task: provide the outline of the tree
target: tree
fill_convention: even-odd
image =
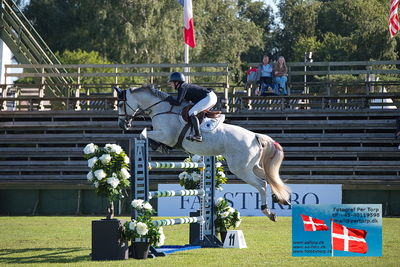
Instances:
[[[100,56],[98,52],[93,51],[89,52],[80,50],[82,49],[78,49],[74,51],[66,50],[61,53],[57,52],[56,55],[60,60],[61,64],[110,64],[110,62]],[[114,77],[83,77],[80,82],[83,84],[97,84],[106,83],[110,84],[114,83]],[[83,68],[79,71],[82,73],[110,73],[115,70],[108,68]],[[108,92],[112,89],[108,88],[102,90],[99,88],[91,88],[96,89],[96,93],[103,92],[103,91]],[[71,73],[77,72],[77,69],[66,69]],[[92,89],[90,93],[95,93]]]
[[[389,39],[389,35],[387,25],[388,7],[388,2],[384,0],[355,0],[351,1],[343,0],[324,1],[308,0],[304,1],[298,0],[286,0],[281,2],[279,6],[283,24],[284,26],[278,36],[282,49],[282,53],[288,57],[290,61],[302,61],[302,48],[313,49],[315,60],[326,61],[365,60],[386,60],[398,58],[395,52],[395,42]],[[306,45],[310,45],[310,41],[315,44],[311,47]]]
[[[183,62],[183,8],[176,0],[98,0],[94,3],[90,0],[32,0],[25,8],[24,13],[32,22],[34,26],[53,50],[58,51],[81,49],[85,51],[96,51],[104,58],[116,63],[172,63]],[[271,49],[269,43],[264,40],[269,37],[270,26],[272,19],[269,8],[265,8],[263,3],[259,1],[255,2],[248,0],[227,0],[223,1],[203,0],[195,0],[193,6],[197,45],[195,49],[190,50],[191,62],[227,62],[231,64],[235,80],[240,81],[240,66],[254,48],[258,51],[265,49]]]
[[[318,14],[320,7],[320,3],[312,0],[282,0],[278,6],[282,24],[283,24],[283,28],[277,32],[278,53],[282,55],[288,60],[293,61],[299,55],[294,55],[293,48],[300,38],[308,38],[316,36],[316,30]]]
[[[199,47],[195,51],[195,60],[198,62],[225,62],[230,63],[232,77],[234,81],[238,82],[242,79],[241,67],[242,61],[241,56],[247,52],[252,47],[262,47],[262,29],[249,19],[238,16],[238,11],[237,1],[233,0],[220,1],[206,0],[204,1],[197,1],[195,5],[196,9],[202,11],[195,19],[195,25],[198,42]]]
[[[274,53],[275,49],[274,34],[274,30],[276,26],[274,22],[274,18],[272,8],[261,1],[243,0],[238,0],[239,12],[239,16],[246,20],[251,21],[261,29],[262,33],[262,45],[254,44],[249,45],[250,49],[246,53],[242,55],[242,60],[249,62],[260,62],[263,54],[268,54],[270,55]]]
[[[389,8],[388,1],[376,0],[355,0],[351,1],[341,0],[336,0],[322,4],[318,18],[318,37],[324,42],[330,42],[326,37],[332,37],[347,41],[343,43],[343,53],[335,56],[330,55],[332,60],[364,60],[377,59],[387,60],[396,58],[393,45],[389,38],[387,17]]]

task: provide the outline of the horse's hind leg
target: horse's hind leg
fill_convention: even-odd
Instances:
[[[267,184],[266,181],[260,178],[254,174],[252,170],[236,170],[237,172],[231,170],[231,172],[235,174],[244,181],[249,184],[256,188],[259,191],[261,203],[261,207],[260,205],[261,210],[270,220],[275,221],[277,220],[276,215],[275,213],[270,211],[267,204],[267,193],[266,188]]]

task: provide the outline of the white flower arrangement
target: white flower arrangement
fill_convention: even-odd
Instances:
[[[179,182],[181,186],[188,190],[193,189],[199,189],[200,186],[201,176],[199,168],[185,168],[184,171],[179,174],[178,179],[179,177]],[[216,161],[215,165],[216,173],[215,181],[217,190],[223,190],[221,184],[225,184],[227,182],[227,178],[224,172],[224,168],[222,162],[225,159],[221,156],[216,156]],[[184,162],[193,162],[198,163],[202,162],[203,157],[198,155],[194,155],[185,159]]]
[[[128,189],[130,185],[129,176],[130,178],[129,167],[129,159],[121,147],[115,144],[106,144],[104,148],[102,148],[92,143],[90,143],[83,148],[84,156],[88,161],[88,166],[90,170],[87,175],[87,180],[93,184],[98,195],[106,198],[110,203],[116,200],[123,198],[123,190]]]
[[[215,223],[216,231],[219,232],[225,232],[231,227],[235,228],[239,227],[241,223],[241,219],[240,212],[233,208],[229,206],[227,201],[223,198],[218,198],[216,202],[215,203]]]
[[[119,154],[124,151],[122,149],[119,145],[113,144],[106,144],[105,147],[106,150],[110,152],[112,152],[116,154]]]
[[[162,227],[153,225],[151,216],[155,213],[150,203],[144,201],[139,199],[136,199],[131,202],[131,206],[135,209],[138,215],[136,219],[131,221],[124,224],[123,234],[125,238],[134,242],[135,238],[147,239],[151,245],[160,246],[164,244],[165,239],[165,235]]]

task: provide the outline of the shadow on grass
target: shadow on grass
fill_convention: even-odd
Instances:
[[[0,265],[4,264],[16,264],[39,263],[69,263],[86,261],[90,261],[91,259],[89,255],[90,251],[86,248],[82,248],[35,248],[13,249],[0,249]],[[83,255],[73,255],[77,252],[81,252],[83,251],[89,251]]]

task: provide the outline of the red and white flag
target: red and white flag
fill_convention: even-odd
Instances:
[[[305,215],[301,214],[302,220],[303,220],[304,228],[305,231],[327,231],[328,229],[328,227],[323,220],[318,219]]]
[[[390,12],[389,17],[389,29],[391,37],[392,39],[395,35],[399,30],[399,21],[398,12],[399,0],[391,0]]]
[[[192,8],[192,0],[178,0],[178,1],[184,8],[184,39],[186,44],[193,48],[196,46],[195,39],[194,24]]]
[[[368,250],[368,246],[366,240],[365,240],[367,233],[365,230],[361,230],[347,227],[343,225],[332,222],[332,250],[338,250],[352,252],[361,253],[365,254]]]

